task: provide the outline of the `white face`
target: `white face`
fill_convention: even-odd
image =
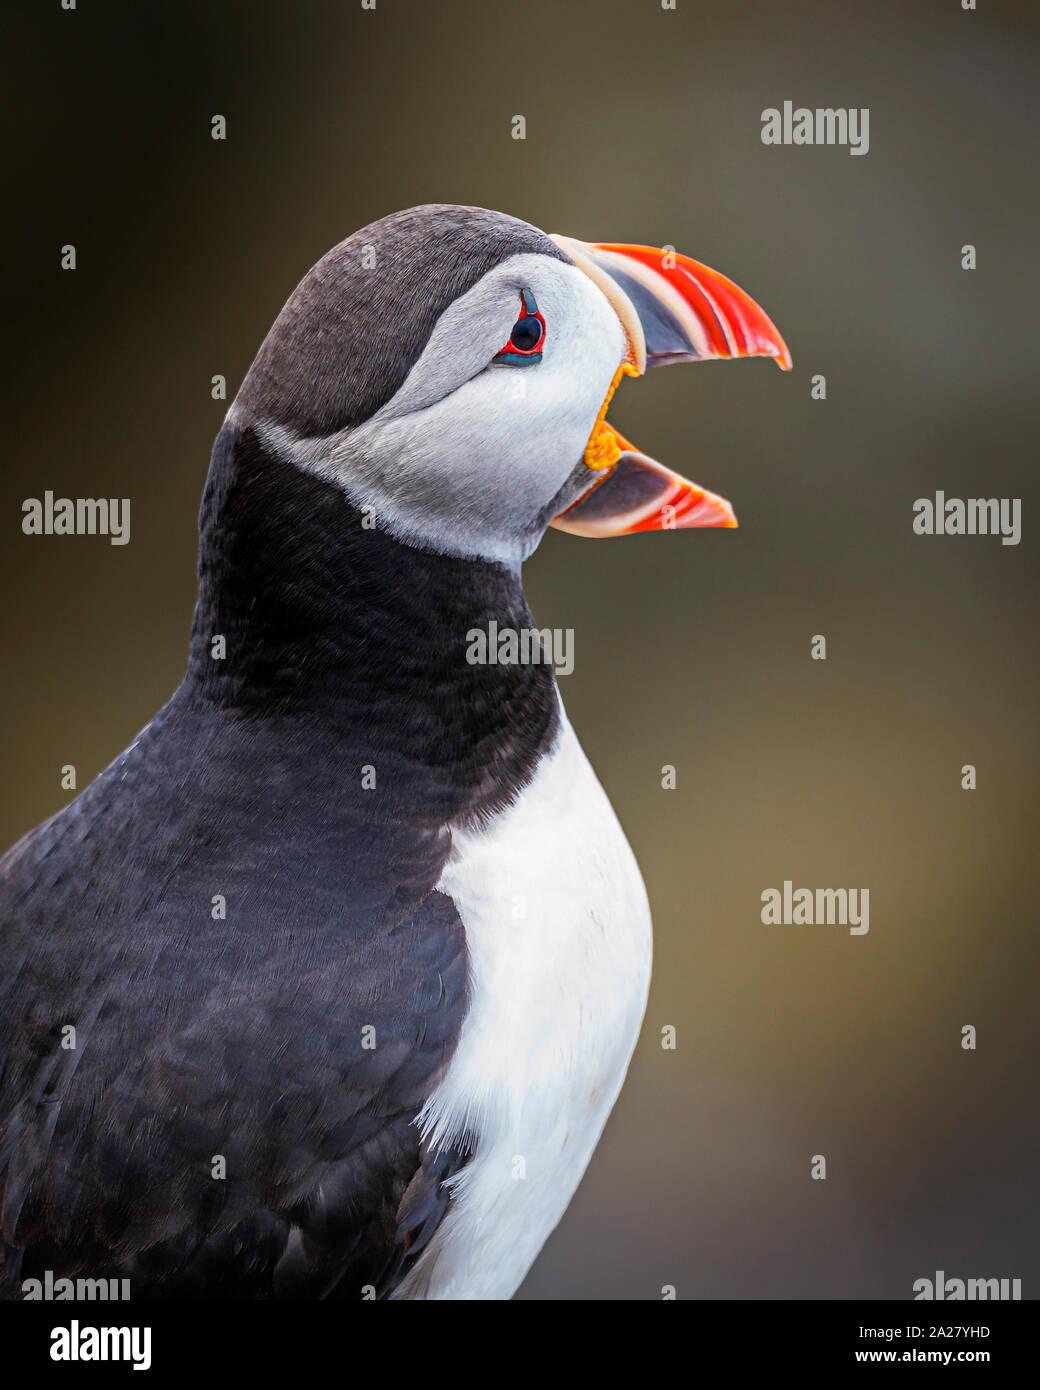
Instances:
[[[521,254],[504,261],[443,312],[423,352],[395,396],[361,425],[324,438],[301,439],[285,428],[260,421],[254,425],[266,446],[340,487],[356,506],[373,509],[376,525],[406,541],[458,555],[479,556],[515,565],[534,549],[548,520],[546,509],[580,462],[598,413],[626,351],[625,330],[604,295],[578,267],[539,254]],[[547,327],[541,362],[518,367],[492,361],[508,340],[519,311],[521,289],[532,293]]]

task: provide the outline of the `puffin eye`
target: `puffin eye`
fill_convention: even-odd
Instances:
[[[540,361],[546,333],[545,322],[538,310],[534,297],[529,290],[523,290],[520,295],[521,301],[520,310],[508,342],[495,356],[493,360],[504,365],[519,366],[531,365]]]
[[[510,336],[510,345],[518,351],[525,352],[534,349],[540,341],[543,329],[540,318],[530,315],[526,315],[517,321]]]

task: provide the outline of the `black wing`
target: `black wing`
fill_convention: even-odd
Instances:
[[[129,1278],[131,1297],[361,1297],[391,1292],[431,1238],[449,1202],[445,1181],[468,1160],[466,1146],[431,1153],[413,1123],[451,1057],[467,1001],[465,934],[451,899],[431,889],[447,849],[445,837],[308,807],[308,787],[287,785],[285,765],[271,767],[280,794],[258,819],[243,808],[265,801],[254,760],[248,776],[235,772],[234,738],[223,731],[219,755],[200,728],[187,754],[182,728],[175,747],[160,715],[139,743],[60,815],[39,827],[0,861],[0,1238],[0,1293],[20,1298],[24,1279],[68,1276]]]

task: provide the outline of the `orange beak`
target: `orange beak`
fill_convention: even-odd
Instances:
[[[754,356],[772,356],[784,371],[792,368],[790,352],[772,321],[751,297],[721,274],[674,251],[613,243],[587,243],[556,235],[552,239],[599,287],[613,307],[625,331],[628,346],[597,419],[584,454],[590,473],[590,489],[551,523],[557,528],[586,536],[612,536],[649,530],[738,525],[731,504],[639,452],[605,420],[606,410],[622,375],[641,375],[649,368],[678,362]]]

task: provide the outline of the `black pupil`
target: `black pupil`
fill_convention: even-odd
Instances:
[[[542,329],[540,321],[536,317],[526,314],[515,323],[510,340],[513,347],[521,351],[527,351],[535,347],[541,336]]]

